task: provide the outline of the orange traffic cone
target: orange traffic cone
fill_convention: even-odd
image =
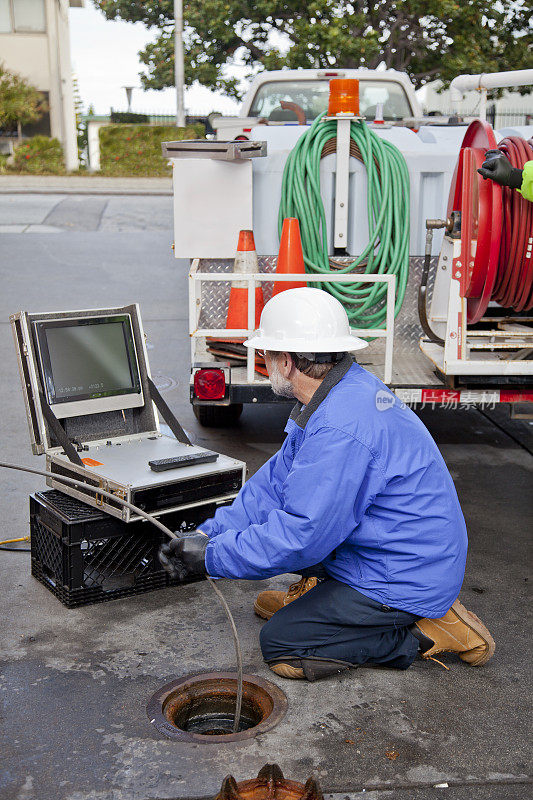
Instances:
[[[226,328],[231,329],[235,328],[239,329],[248,328],[248,285],[246,281],[237,280],[232,282],[228,307]],[[253,234],[252,230],[241,230],[240,232],[234,266],[234,272],[255,273],[259,272],[258,263]],[[262,287],[258,286],[255,290],[255,327],[258,328],[261,314],[264,304]]]
[[[299,222],[297,218],[284,218],[276,269],[277,274],[299,273],[305,276],[305,269],[300,232]],[[307,282],[300,282],[280,281],[274,283],[272,297],[282,291],[295,288],[307,287]]]

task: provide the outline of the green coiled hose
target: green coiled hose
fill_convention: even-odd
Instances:
[[[337,121],[321,121],[320,116],[300,138],[288,157],[283,174],[278,224],[280,236],[284,217],[295,217],[299,220],[305,265],[308,273],[341,273],[396,274],[395,317],[401,309],[408,277],[410,221],[409,208],[409,175],[404,157],[395,145],[379,137],[363,122],[355,121],[351,123],[351,149],[356,145],[355,150],[366,168],[368,181],[367,208],[370,239],[364,250],[352,263],[332,269],[327,249],[327,230],[325,213],[320,191],[320,162],[325,148],[333,152],[337,131]],[[382,328],[386,314],[386,283],[331,283],[325,282],[313,284],[325,289],[342,302],[354,327],[369,328]]]

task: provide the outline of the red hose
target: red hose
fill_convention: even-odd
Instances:
[[[505,308],[519,312],[532,310],[533,306],[533,203],[524,199],[516,190],[496,185],[490,180],[484,181],[477,173],[488,149],[499,149],[508,159],[513,167],[523,169],[526,162],[533,160],[533,137],[528,141],[518,136],[507,137],[497,146],[493,130],[488,123],[475,119],[466,131],[452,181],[448,202],[448,217],[454,209],[462,211],[462,241],[462,254],[465,272],[461,279],[461,293],[467,300],[467,323],[474,324],[483,317],[491,300],[495,301]]]
[[[497,276],[492,294],[492,298],[505,308],[511,308],[517,311],[530,310],[533,306],[533,203],[524,199],[516,190],[505,187],[502,194],[503,210],[503,226]],[[508,159],[513,167],[522,169],[527,161],[533,160],[533,139],[528,142],[520,137],[507,137],[500,142],[498,148]]]

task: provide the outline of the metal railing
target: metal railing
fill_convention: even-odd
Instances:
[[[240,272],[222,273],[198,272],[200,259],[194,259],[189,274],[189,334],[191,338],[191,356],[193,364],[195,359],[195,339],[210,336],[250,337],[255,329],[255,291],[257,284],[268,282],[285,282],[302,281],[302,275],[294,273],[279,275],[275,273],[244,273]],[[199,328],[201,309],[201,285],[203,281],[221,282],[242,281],[247,283],[248,301],[248,329],[211,328]],[[361,338],[385,338],[384,383],[389,384],[392,379],[396,277],[391,274],[352,274],[337,275],[312,275],[312,282],[343,283],[387,283],[386,304],[386,323],[384,328],[351,328],[352,332]],[[255,348],[247,348],[247,383],[257,383],[255,377]]]
[[[533,99],[530,109],[501,109],[494,103],[489,102],[486,112],[487,121],[497,130],[501,128],[519,126],[533,125]],[[479,118],[480,107],[476,106],[470,110],[448,110],[438,111],[439,115],[446,116],[455,116],[459,115],[464,120],[469,120]]]

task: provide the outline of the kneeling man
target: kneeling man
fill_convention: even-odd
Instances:
[[[280,450],[248,480],[231,506],[220,509],[195,532],[181,535],[162,547],[160,559],[172,574],[198,574],[237,579],[265,579],[288,572],[303,576],[288,592],[264,591],[256,599],[254,609],[267,622],[260,634],[263,657],[273,671],[284,677],[314,680],[367,662],[406,670],[419,653],[426,659],[444,651],[456,652],[463,661],[476,667],[485,663],[494,651],[494,642],[484,624],[457,601],[464,574],[468,536],[455,488],[442,456],[425,426],[386,386],[347,355],[367,345],[351,333],[346,312],[340,302],[321,289],[301,288],[280,292],[265,305],[258,332],[245,344],[262,349],[274,392],[298,400],[285,429],[288,434]]]

